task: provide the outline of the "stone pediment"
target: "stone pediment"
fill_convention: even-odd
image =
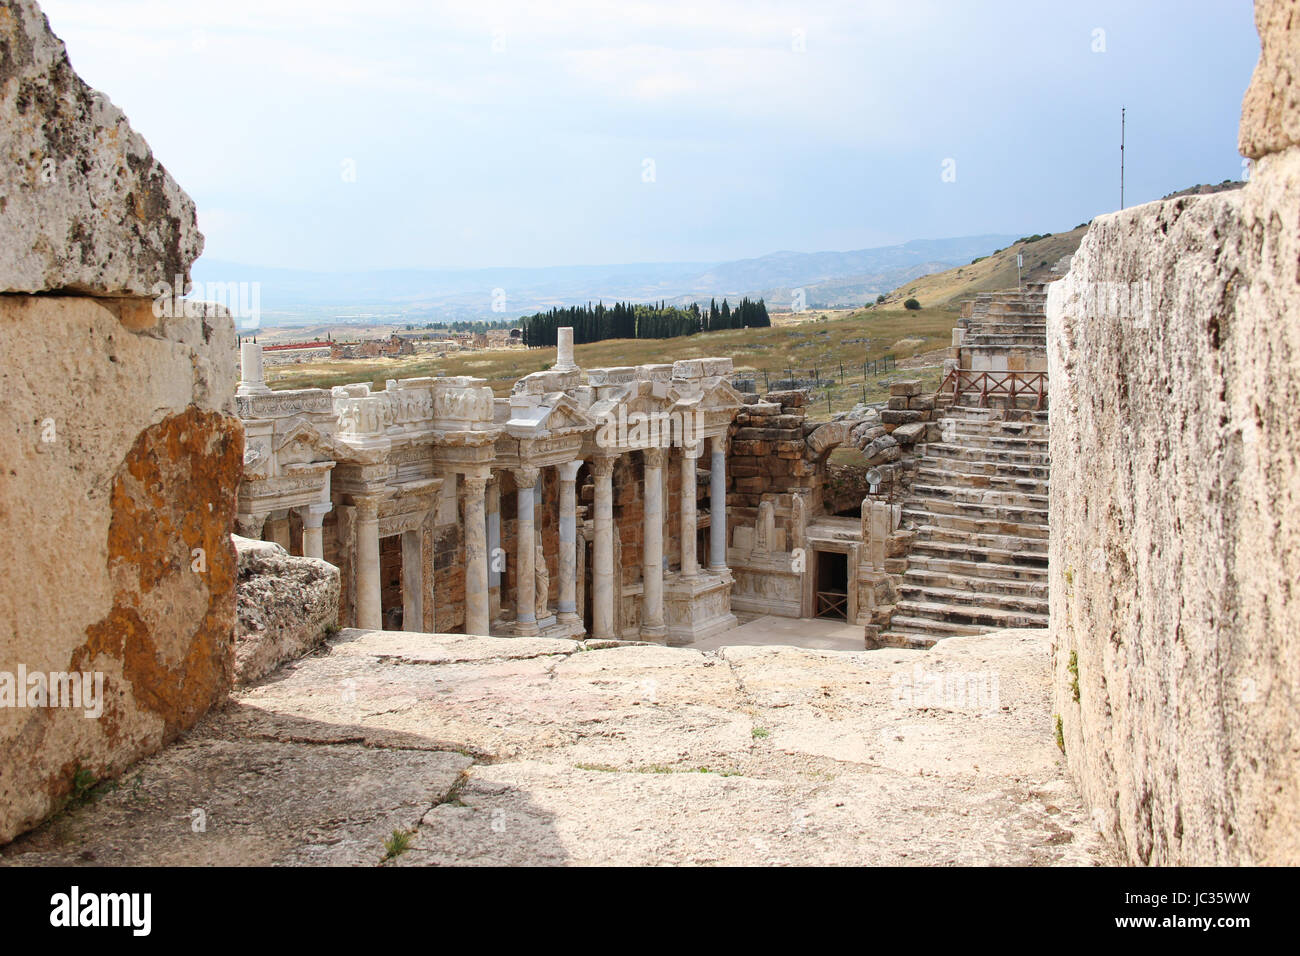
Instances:
[[[562,392],[555,392],[542,397],[535,403],[526,400],[512,399],[510,417],[506,423],[507,433],[514,437],[524,439],[566,435],[589,431],[595,428],[597,423],[575,400]]]
[[[338,460],[341,450],[331,434],[317,428],[305,419],[297,418],[290,421],[287,428],[273,438],[272,451],[281,465]]]

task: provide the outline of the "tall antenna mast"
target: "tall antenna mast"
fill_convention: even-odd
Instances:
[[[1120,198],[1120,209],[1124,209],[1124,167],[1125,131],[1126,109],[1122,107],[1121,114],[1121,145],[1120,149],[1121,155]]]

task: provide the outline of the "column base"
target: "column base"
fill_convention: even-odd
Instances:
[[[522,622],[516,621],[513,626],[512,631],[515,636],[531,637],[540,635],[541,630],[536,622]]]
[[[668,632],[666,625],[642,625],[639,632],[640,639],[645,641],[657,643],[667,643]]]

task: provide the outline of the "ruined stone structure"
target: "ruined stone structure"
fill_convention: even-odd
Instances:
[[[1044,627],[1047,623],[1047,522],[1049,458],[1047,453],[1045,288],[1031,284],[1026,291],[986,293],[967,304],[953,338],[945,381],[937,397],[941,419],[929,429],[940,434],[925,445],[919,457],[916,479],[902,510],[903,525],[913,533],[899,587],[901,597],[880,640],[886,644],[926,647],[945,637],[1011,627]]]
[[[1052,286],[1048,306],[1051,379],[1051,632],[1054,645],[1055,703],[1069,764],[1097,820],[1128,861],[1155,864],[1293,864],[1300,862],[1300,723],[1300,462],[1300,414],[1300,281],[1300,5],[1292,0],[1259,0],[1255,11],[1263,50],[1243,107],[1239,149],[1256,164],[1244,189],[1151,203],[1095,219],[1064,279]]]
[[[376,393],[366,384],[271,393],[262,382],[259,345],[243,344],[244,377],[236,401],[247,430],[244,480],[239,491],[239,530],[339,566],[343,579],[340,624],[410,630],[637,639],[681,644],[733,626],[726,548],[726,440],[741,398],[729,387],[730,360],[708,359],[634,368],[580,370],[573,363],[571,337],[563,340],[555,367],[520,380],[509,397],[497,399],[478,378],[396,379]]]
[[[47,816],[76,788],[118,772],[192,726],[232,685],[236,558],[230,538],[243,432],[233,410],[235,324],[223,309],[197,304],[176,315],[154,309],[157,284],[183,285],[202,246],[193,204],[108,99],[83,84],[33,0],[0,1],[0,152],[5,164],[0,212],[0,437],[5,479],[0,488],[0,526],[10,543],[0,575],[0,844]]]

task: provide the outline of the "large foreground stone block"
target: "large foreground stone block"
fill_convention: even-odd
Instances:
[[[223,312],[162,322],[141,332],[127,327],[132,302],[59,296],[0,296],[0,463],[0,528],[6,544],[0,551],[0,704],[0,843],[48,815],[75,784],[113,774],[177,736],[227,693],[232,681],[236,561],[230,538],[243,449],[242,425],[231,413],[235,380],[233,321]],[[17,676],[76,671],[102,683],[102,699],[65,707],[17,682]]]
[[[53,33],[35,0],[0,0],[0,159],[6,171],[0,182],[0,292],[64,291],[102,295],[148,295],[156,282],[174,283],[178,274],[188,280],[189,267],[202,251],[203,239],[197,228],[194,204],[152,155],[146,141],[130,127],[124,114],[103,95],[88,87],[72,69],[62,42]]]
[[[1047,309],[1051,392],[1051,628],[1055,649],[1055,708],[1061,716],[1068,761],[1097,819],[1131,862],[1158,864],[1294,864],[1300,861],[1300,592],[1300,414],[1295,410],[1300,380],[1300,147],[1267,158],[1244,190],[1149,204],[1095,219],[1065,278],[1050,287]]]

